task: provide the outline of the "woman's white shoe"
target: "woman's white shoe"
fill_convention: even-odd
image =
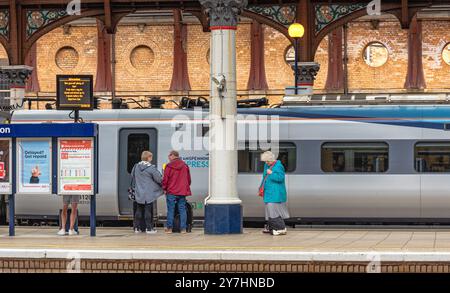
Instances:
[[[286,228],[282,230],[272,230],[272,235],[274,236],[285,235],[287,234],[287,230]]]
[[[65,236],[66,234],[66,233],[65,229],[60,229],[57,233],[58,236]]]

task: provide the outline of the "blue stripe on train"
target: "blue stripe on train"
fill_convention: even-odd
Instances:
[[[322,119],[343,119],[349,121],[384,124],[401,126],[416,127],[434,129],[445,129],[445,124],[450,122],[450,106],[444,105],[426,106],[420,105],[414,106],[398,105],[396,106],[305,106],[269,109],[238,109],[238,113],[243,114],[266,115],[277,115],[283,117],[301,118]]]

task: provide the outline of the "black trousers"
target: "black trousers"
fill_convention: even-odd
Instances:
[[[278,218],[269,218],[268,223],[268,227],[270,231],[275,230],[283,230],[286,228],[284,220],[280,217],[276,217]]]
[[[137,229],[141,230],[142,228],[141,224],[144,220],[146,229],[149,230],[153,229],[153,203],[147,204],[143,204],[135,203],[136,207],[134,217],[134,228]]]

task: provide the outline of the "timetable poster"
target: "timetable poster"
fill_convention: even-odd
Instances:
[[[11,192],[10,171],[10,140],[8,139],[6,140],[0,140],[0,191],[2,194]]]
[[[36,139],[22,139],[18,141],[18,156],[19,160],[18,177],[18,193],[35,193],[40,194],[47,193],[51,193],[51,140],[49,139],[44,140]]]
[[[80,194],[85,195],[93,193],[93,139],[59,139],[59,167],[58,171],[59,173],[59,194]]]

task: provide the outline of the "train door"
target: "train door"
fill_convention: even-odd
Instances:
[[[450,142],[446,141],[424,141],[422,142],[417,142],[414,147],[415,165],[416,172],[420,173],[421,199],[421,218],[431,218],[446,219],[450,218]]]
[[[142,151],[149,150],[153,153],[153,164],[157,165],[157,129],[131,128],[120,129],[119,136],[119,188],[118,193],[119,209],[120,215],[132,215],[132,203],[128,198],[128,189],[130,185],[131,177],[131,172],[134,165],[140,161]]]

